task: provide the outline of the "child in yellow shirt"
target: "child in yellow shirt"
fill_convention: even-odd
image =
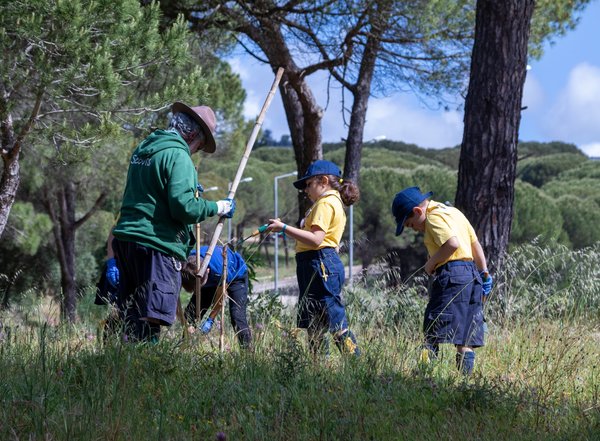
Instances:
[[[344,266],[337,252],[346,222],[344,205],[349,206],[359,200],[359,188],[352,182],[342,179],[341,170],[331,161],[319,160],[312,163],[303,177],[294,183],[295,187],[306,192],[313,204],[307,212],[299,228],[288,225],[277,219],[269,219],[269,230],[276,232],[283,232],[296,240],[297,277],[300,291],[298,306],[298,327],[307,329],[311,352],[315,354],[325,347],[324,337],[327,330],[332,333],[335,344],[342,353],[361,355],[353,332],[349,328],[343,303],[340,295],[345,277]]]
[[[409,187],[396,194],[391,208],[397,224],[396,235],[400,235],[405,227],[424,233],[424,243],[430,256],[425,265],[425,271],[434,278],[429,295],[429,302],[426,308],[423,327],[425,336],[426,347],[432,351],[432,355],[436,356],[438,343],[451,343],[455,345],[457,366],[465,375],[471,374],[475,361],[474,349],[484,345],[483,309],[483,296],[488,294],[492,288],[492,279],[488,272],[485,255],[473,228],[462,212],[457,209],[430,199],[433,193],[422,194],[418,187]]]

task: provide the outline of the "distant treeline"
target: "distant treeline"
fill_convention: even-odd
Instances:
[[[560,244],[572,249],[586,248],[600,241],[600,162],[591,160],[573,145],[559,142],[545,143],[527,142],[519,144],[514,217],[512,226],[511,245],[534,242],[542,246]],[[354,207],[354,254],[356,262],[365,265],[386,261],[399,265],[405,273],[420,267],[425,260],[423,247],[417,244],[417,236],[410,231],[397,239],[390,209],[391,201],[395,193],[406,186],[417,185],[426,191],[434,191],[434,199],[453,203],[456,195],[459,148],[427,149],[396,141],[385,140],[364,144],[360,179],[361,199]],[[0,280],[3,304],[43,292],[57,293],[60,289],[60,272],[49,220],[45,214],[36,209],[37,192],[21,191],[10,217],[4,240],[0,244]],[[232,224],[234,236],[241,237],[274,215],[274,177],[296,171],[292,148],[265,146],[255,150],[250,157],[244,175],[254,179],[240,185],[236,194],[237,208]],[[108,203],[78,230],[76,238],[76,258],[77,286],[83,295],[96,281],[105,257],[106,238],[117,214],[125,175],[113,178],[120,184],[107,198]],[[237,169],[239,157],[216,154],[200,157],[199,178],[205,188],[218,187],[216,191],[205,192],[204,198],[215,200],[224,197]],[[278,215],[292,225],[298,221],[298,193],[292,185],[293,176],[278,181]],[[324,144],[324,157],[340,165],[344,163],[345,149],[342,143]],[[215,223],[205,222],[202,227],[204,243],[210,236]],[[22,190],[31,187],[30,176],[24,176]],[[126,170],[128,155],[116,156]],[[348,226],[342,253],[347,252]]]

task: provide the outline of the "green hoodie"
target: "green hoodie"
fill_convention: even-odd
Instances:
[[[178,133],[173,131],[157,130],[140,143],[131,157],[119,220],[113,231],[114,237],[124,241],[135,242],[181,260],[185,261],[194,243],[192,225],[216,214],[218,210],[216,202],[210,201],[195,197],[197,178],[188,145]]]

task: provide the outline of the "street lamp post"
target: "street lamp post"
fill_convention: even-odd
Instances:
[[[349,286],[353,286],[353,250],[354,246],[353,223],[353,205],[350,205],[349,210],[349,225],[350,223],[349,233]]]
[[[228,239],[228,243],[230,243],[232,239],[232,221],[231,217],[229,218],[228,219],[228,233],[227,235]],[[254,179],[251,177],[247,177],[242,179],[238,182],[241,184],[242,183],[250,182]],[[228,191],[230,191],[231,190],[232,182],[228,182]]]
[[[293,176],[297,176],[297,171],[292,172],[277,176],[274,177],[274,219],[278,218],[278,180],[284,178]],[[279,278],[278,269],[278,263],[279,251],[278,247],[279,235],[275,233],[274,252],[274,266],[275,270],[274,287],[274,291],[277,292],[278,290],[278,276]]]

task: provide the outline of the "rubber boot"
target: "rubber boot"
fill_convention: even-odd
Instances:
[[[437,360],[439,352],[439,344],[425,343],[422,348],[419,361],[423,364],[427,365]]]
[[[345,332],[338,336],[334,336],[334,341],[336,345],[342,354],[351,354],[355,356],[360,356],[361,352],[358,346],[356,339],[354,335],[350,330],[346,330]]]
[[[475,359],[475,352],[469,351],[462,354],[457,352],[456,356],[456,362],[457,368],[460,372],[466,376],[471,375],[474,367]]]

